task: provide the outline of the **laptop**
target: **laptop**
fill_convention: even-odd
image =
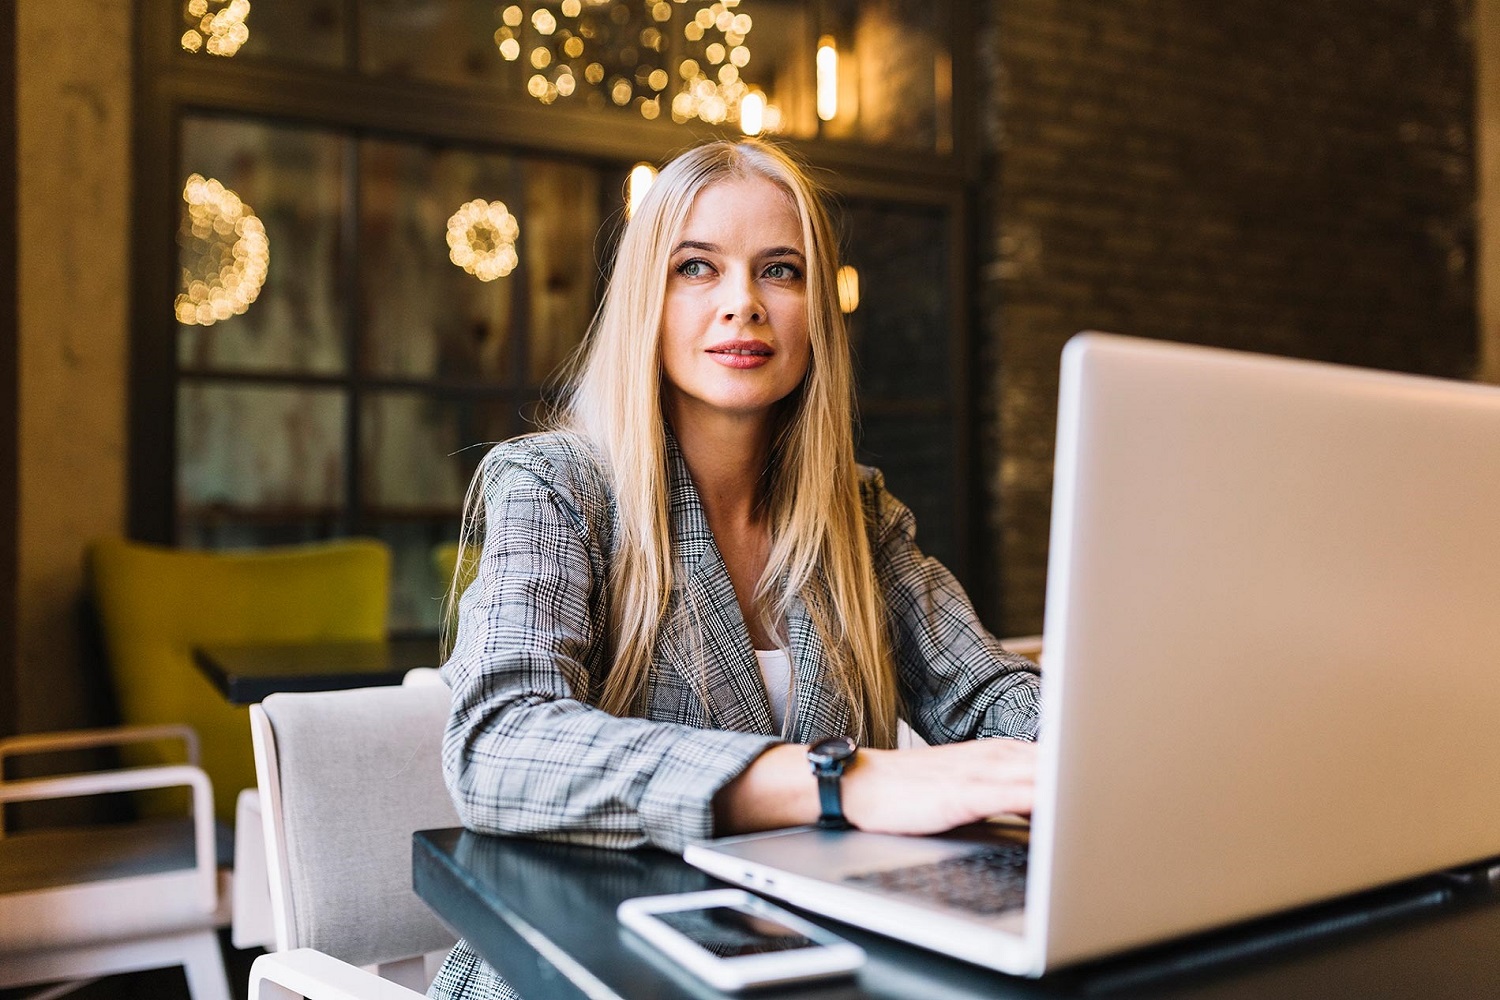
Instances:
[[[920,839],[800,828],[689,845],[685,860],[720,878],[821,914],[1007,973],[1036,976],[1048,970],[1500,855],[1500,389],[1490,386],[1084,332],[1063,350],[1044,635],[1040,764],[1029,838],[1000,826]],[[1008,865],[1022,872],[1009,900],[968,900],[921,889],[928,874],[951,881],[955,869]]]

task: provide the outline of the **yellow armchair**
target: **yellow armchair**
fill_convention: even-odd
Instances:
[[[323,640],[379,640],[386,636],[391,567],[390,549],[377,540],[356,539],[252,551],[187,551],[112,539],[95,542],[88,550],[89,571],[119,709],[126,724],[187,723],[201,738],[203,768],[212,780],[216,815],[232,823],[237,793],[256,784],[247,708],[230,705],[192,663],[192,649],[205,644],[296,642]],[[143,746],[129,762],[139,765],[163,763],[163,749]]]

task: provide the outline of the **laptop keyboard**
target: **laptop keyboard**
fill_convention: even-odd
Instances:
[[[846,877],[843,881],[861,887],[919,897],[930,902],[982,915],[992,915],[1024,906],[1028,849],[1024,843],[1005,843],[976,852],[925,864]]]

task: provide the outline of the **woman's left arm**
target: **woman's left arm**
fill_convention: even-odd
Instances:
[[[893,624],[893,651],[899,672],[908,723],[928,743],[949,743],[994,736],[1033,740],[1037,737],[1040,681],[1038,667],[1023,657],[1006,651],[980,621],[962,586],[940,562],[925,555],[915,543],[915,520],[910,510],[885,489],[880,472],[871,470],[863,483],[865,509],[870,520],[875,568]]]

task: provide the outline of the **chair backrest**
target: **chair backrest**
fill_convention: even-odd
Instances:
[[[198,731],[202,740],[202,765],[214,784],[216,814],[232,821],[237,792],[256,783],[245,709],[228,704],[192,663],[192,648],[205,644],[382,639],[387,631],[391,560],[388,546],[376,540],[354,539],[254,551],[210,552],[179,550],[112,539],[93,543],[88,552],[90,577],[122,721],[131,724],[186,723]],[[128,759],[135,764],[162,763],[160,750],[148,749]]]
[[[441,773],[440,749],[449,707],[449,692],[443,685],[409,685],[318,693],[274,694],[252,709],[252,727],[261,794],[278,950],[311,947],[354,965],[385,964],[450,947],[456,940],[411,889],[411,835],[415,830],[459,825]]]

